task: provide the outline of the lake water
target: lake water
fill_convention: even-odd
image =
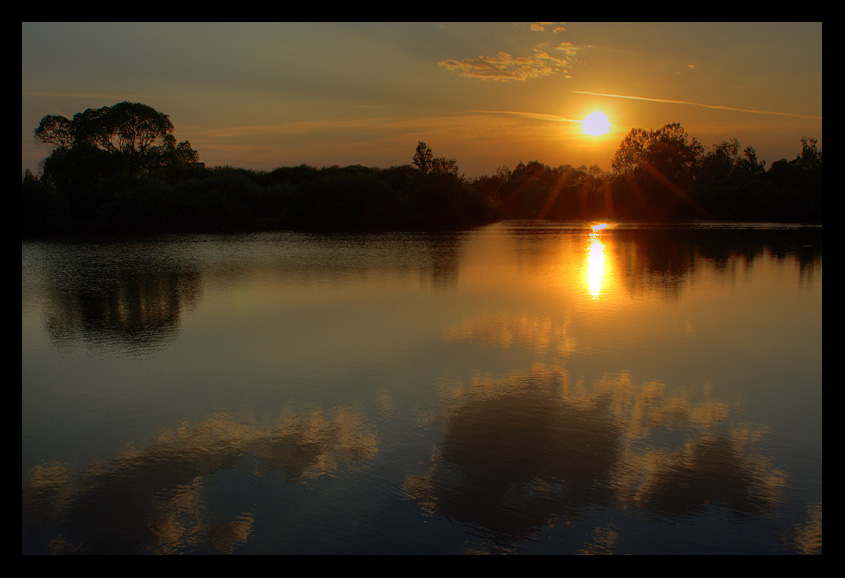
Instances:
[[[467,232],[322,236],[287,232],[218,236],[179,236],[118,242],[22,242],[22,553],[443,554],[735,554],[822,553],[822,228],[750,225],[667,228],[627,225],[600,228],[539,222],[502,222]]]

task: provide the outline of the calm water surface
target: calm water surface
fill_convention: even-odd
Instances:
[[[533,222],[507,222],[456,234],[178,236],[128,242],[22,243],[22,552],[27,553],[440,554],[485,553],[566,554],[822,553],[822,229],[710,225],[681,229],[620,225],[606,228]]]

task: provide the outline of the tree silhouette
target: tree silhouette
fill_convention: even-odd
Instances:
[[[205,168],[187,140],[177,144],[169,117],[146,105],[126,102],[78,113],[71,119],[56,115],[45,115],[34,132],[37,142],[55,147],[43,162],[40,177],[26,171],[22,179],[22,229],[24,236],[52,234],[257,230],[428,230],[461,229],[503,219],[598,220],[679,222],[684,220],[822,222],[822,153],[815,138],[802,138],[800,154],[793,160],[776,160],[768,170],[751,146],[742,147],[736,139],[727,139],[706,150],[676,122],[657,130],[635,128],[623,139],[612,160],[613,173],[606,173],[597,167],[548,166],[538,161],[500,167],[494,175],[468,179],[459,173],[456,159],[435,156],[428,144],[419,140],[411,163],[382,169],[360,166],[316,168],[305,164],[266,172],[226,166]]]
[[[428,173],[432,166],[433,154],[431,149],[424,141],[419,141],[412,161],[414,165],[423,173]]]
[[[451,159],[443,157],[434,157],[432,150],[425,142],[419,140],[412,162],[423,173],[442,176],[447,175],[454,177],[458,177],[459,171],[456,159]]]
[[[75,147],[92,146],[109,153],[122,155],[142,173],[160,167],[180,163],[196,162],[198,155],[191,147],[188,141],[178,143],[172,134],[174,127],[168,116],[144,104],[123,101],[112,106],[105,106],[98,109],[89,108],[70,119],[55,115],[48,115],[42,118],[34,133],[35,140],[43,144],[52,144],[60,151],[66,151]]]
[[[632,129],[619,146],[612,161],[612,170],[618,174],[631,174],[643,170],[655,171],[676,184],[689,183],[703,152],[703,147],[696,139],[687,134],[678,122],[666,125],[658,130],[646,130],[639,128]]]

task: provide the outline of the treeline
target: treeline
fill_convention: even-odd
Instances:
[[[94,179],[76,190],[58,189],[31,175],[25,175],[23,186],[23,230],[25,235],[56,235],[75,233],[217,232],[284,229],[311,231],[366,231],[460,229],[494,221],[501,216],[487,199],[465,180],[453,174],[425,173],[410,165],[382,169],[359,166],[316,168],[305,165],[278,168],[268,172],[226,166],[209,168],[188,165],[151,175]]]
[[[814,139],[802,139],[802,152],[793,160],[778,160],[767,169],[751,147],[741,148],[735,139],[706,149],[675,123],[653,132],[635,128],[622,142],[613,159],[613,172],[607,173],[595,167],[548,166],[536,161],[518,164],[513,170],[503,166],[493,175],[469,179],[459,174],[456,160],[434,156],[427,144],[419,142],[411,164],[384,168],[358,166],[316,168],[304,165],[261,171],[232,167],[205,167],[187,141],[176,143],[169,117],[138,103],[119,103],[111,107],[89,109],[71,118],[46,115],[35,130],[35,140],[54,147],[37,175],[25,170],[22,180],[22,235],[32,236],[92,233],[206,232],[283,229],[322,231],[426,230],[467,228],[505,218],[539,218],[569,221],[603,219],[648,221],[717,220],[822,222],[821,152]]]
[[[176,143],[169,117],[141,103],[122,102],[111,106],[86,110],[68,118],[56,115],[45,115],[34,132],[36,141],[53,147],[37,176],[26,170],[22,180],[22,232],[24,236],[88,233],[123,233],[221,231],[267,229],[327,230],[458,229],[492,221],[499,217],[488,199],[458,174],[455,160],[435,157],[425,143],[419,143],[411,165],[383,169],[354,166],[317,169],[306,165],[279,168],[268,172],[228,167],[205,168],[188,141]]]
[[[767,168],[751,146],[742,147],[736,139],[725,141],[706,149],[678,124],[669,124],[658,130],[633,129],[625,138],[614,155],[611,173],[603,172],[597,167],[548,166],[539,162],[521,163],[513,170],[503,167],[494,175],[477,178],[472,185],[494,200],[504,218],[538,218],[567,221],[600,220],[651,222],[706,221],[784,222],[821,223],[823,210],[822,171],[822,154],[815,139],[801,138],[801,152],[792,160],[780,159]]]

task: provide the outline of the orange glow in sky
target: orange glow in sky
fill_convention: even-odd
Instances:
[[[822,24],[809,22],[663,23],[376,22],[254,23],[173,22],[143,23],[26,23],[22,23],[22,167],[36,171],[50,149],[35,144],[32,133],[45,114],[67,115],[124,101],[142,102],[170,116],[177,141],[188,140],[207,166],[223,165],[264,170],[305,163],[315,167],[358,165],[381,167],[410,164],[418,141],[427,142],[435,155],[455,159],[466,177],[495,174],[497,168],[535,160],[553,167],[563,165],[610,168],[613,154],[632,128],[655,129],[676,122],[706,147],[735,137],[770,165],[781,158],[794,159],[801,151],[801,137],[813,137],[822,145]]]

